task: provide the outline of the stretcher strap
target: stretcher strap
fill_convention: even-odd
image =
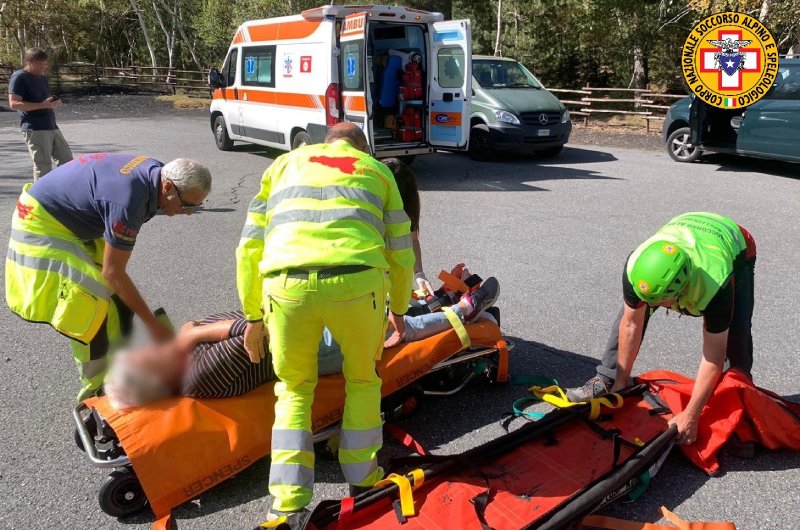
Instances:
[[[421,456],[427,455],[428,453],[422,445],[409,433],[398,425],[390,423],[386,423],[384,427],[389,434],[406,447]]]
[[[471,338],[460,318],[455,312],[454,310],[449,307],[443,307],[443,311],[460,340],[463,348],[469,348],[471,345]]]
[[[593,515],[585,517],[577,527],[579,529],[584,527],[599,528],[610,530],[675,530],[676,528],[680,530],[736,530],[735,524],[728,522],[689,522],[682,519],[663,506],[661,509],[664,518],[675,526],[664,525],[653,523],[647,523],[625,520],[607,516]]]
[[[346,497],[341,500],[339,515],[338,514],[338,519],[340,522],[344,521],[350,517],[353,512],[355,503],[355,497]]]
[[[273,520],[261,523],[258,527],[268,529],[273,528],[277,528],[283,525],[287,520],[287,516],[281,516]]]
[[[172,519],[172,513],[170,512],[165,515],[159,518],[154,522],[152,526],[153,530],[170,530],[173,528]]]
[[[459,293],[465,293],[470,290],[468,285],[464,281],[450,273],[442,270],[437,278],[443,282],[445,287],[450,290]]]
[[[617,409],[622,407],[624,400],[621,395],[616,393],[608,394],[599,398],[593,398],[587,402],[571,402],[567,397],[563,389],[555,385],[547,387],[534,386],[529,389],[535,396],[541,400],[559,408],[567,408],[588,403],[590,407],[589,419],[597,419],[600,415],[602,407]],[[615,399],[613,404],[610,398]]]
[[[413,484],[407,475],[391,474],[382,480],[376,483],[373,487],[380,487],[393,484],[398,486],[401,515],[405,518],[415,515],[415,511],[413,495],[413,491],[419,488],[424,482],[424,471],[421,469],[416,469],[407,474],[413,479]]]

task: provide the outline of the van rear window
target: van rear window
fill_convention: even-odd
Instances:
[[[242,47],[242,85],[273,87],[275,86],[275,46],[260,46],[256,47]]]

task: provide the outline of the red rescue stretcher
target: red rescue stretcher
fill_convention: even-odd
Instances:
[[[115,411],[104,397],[87,399],[72,412],[76,423],[76,442],[96,467],[114,469],[99,489],[100,508],[110,516],[129,517],[149,505],[158,520],[165,520],[173,508],[195,497],[238,473],[269,453],[275,401],[272,384],[266,384],[243,396],[223,399],[172,398],[125,411]],[[424,340],[385,350],[377,369],[383,381],[382,389],[384,417],[388,419],[411,409],[420,395],[450,395],[459,391],[474,377],[483,375],[493,382],[508,381],[509,348],[497,325],[487,320],[465,326],[469,337],[461,337],[452,329]],[[312,414],[315,443],[325,441],[338,433],[345,398],[343,375],[337,374],[319,378]]]

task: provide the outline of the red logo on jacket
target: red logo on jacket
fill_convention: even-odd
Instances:
[[[134,242],[138,234],[138,230],[131,228],[126,225],[121,221],[115,221],[112,226],[112,233],[114,237],[122,241],[130,242]]]

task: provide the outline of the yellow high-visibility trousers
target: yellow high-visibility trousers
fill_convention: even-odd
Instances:
[[[343,372],[346,382],[346,399],[343,417],[339,458],[346,482],[359,486],[370,486],[382,478],[383,471],[377,466],[377,453],[382,445],[382,423],[380,415],[381,381],[374,366],[382,352],[387,322],[386,305],[389,282],[385,271],[376,268],[360,272],[319,279],[319,271],[309,271],[307,276],[283,272],[267,276],[264,282],[264,302],[273,365],[279,381],[275,385],[275,422],[273,427],[269,491],[274,497],[273,508],[282,511],[296,511],[308,505],[312,499],[314,482],[314,454],[311,429],[311,409],[318,377],[317,366],[318,350],[324,327],[328,328],[341,348],[343,359]]]

